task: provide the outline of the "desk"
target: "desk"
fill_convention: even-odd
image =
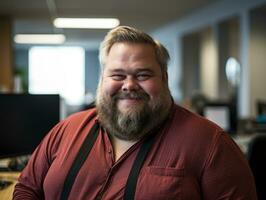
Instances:
[[[248,150],[248,147],[250,143],[257,135],[258,134],[253,133],[255,134],[245,135],[238,135],[233,137],[233,139],[238,145],[244,154],[247,154]]]
[[[253,140],[258,136],[262,135],[266,135],[266,133],[251,133],[253,134],[245,135],[237,135],[233,137],[233,139],[237,144],[239,146],[243,153],[247,155],[248,151],[249,145],[252,141]]]
[[[5,180],[12,181],[13,183],[6,188],[2,190],[0,190],[0,199],[3,200],[12,200],[13,190],[14,192],[14,187],[17,182],[17,178],[19,177],[20,172],[0,172],[0,179]]]

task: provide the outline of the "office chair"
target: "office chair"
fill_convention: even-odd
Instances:
[[[248,150],[248,160],[255,179],[256,187],[258,198],[258,200],[265,200],[266,198],[266,191],[265,187],[266,183],[266,135],[258,135],[253,139],[249,145]]]

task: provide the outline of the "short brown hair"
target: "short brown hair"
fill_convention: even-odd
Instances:
[[[141,31],[131,27],[125,26],[118,26],[107,33],[107,34],[102,42],[100,46],[99,55],[99,59],[102,70],[104,67],[107,54],[108,55],[111,48],[115,43],[123,42],[140,43],[148,44],[152,45],[155,51],[156,58],[160,66],[162,71],[167,72],[167,64],[170,58],[167,49],[159,42],[153,39],[152,37],[145,33]]]

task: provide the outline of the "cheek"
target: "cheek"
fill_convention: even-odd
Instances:
[[[113,95],[119,91],[121,87],[121,83],[115,81],[109,80],[103,80],[102,85],[102,90],[104,93],[105,94],[109,96],[109,95],[111,96]]]
[[[143,84],[142,86],[141,84],[142,89],[152,98],[150,99],[155,99],[159,97],[163,89],[163,88],[162,84],[159,84],[160,80],[158,80],[156,81],[148,82]]]

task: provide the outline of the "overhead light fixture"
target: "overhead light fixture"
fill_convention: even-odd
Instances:
[[[119,25],[120,23],[120,21],[118,19],[114,18],[56,18],[53,23],[54,23],[54,26],[58,28],[68,28],[87,29],[110,29],[115,27]]]
[[[64,43],[65,39],[65,35],[61,34],[18,34],[14,36],[14,41],[19,44],[60,44]]]

